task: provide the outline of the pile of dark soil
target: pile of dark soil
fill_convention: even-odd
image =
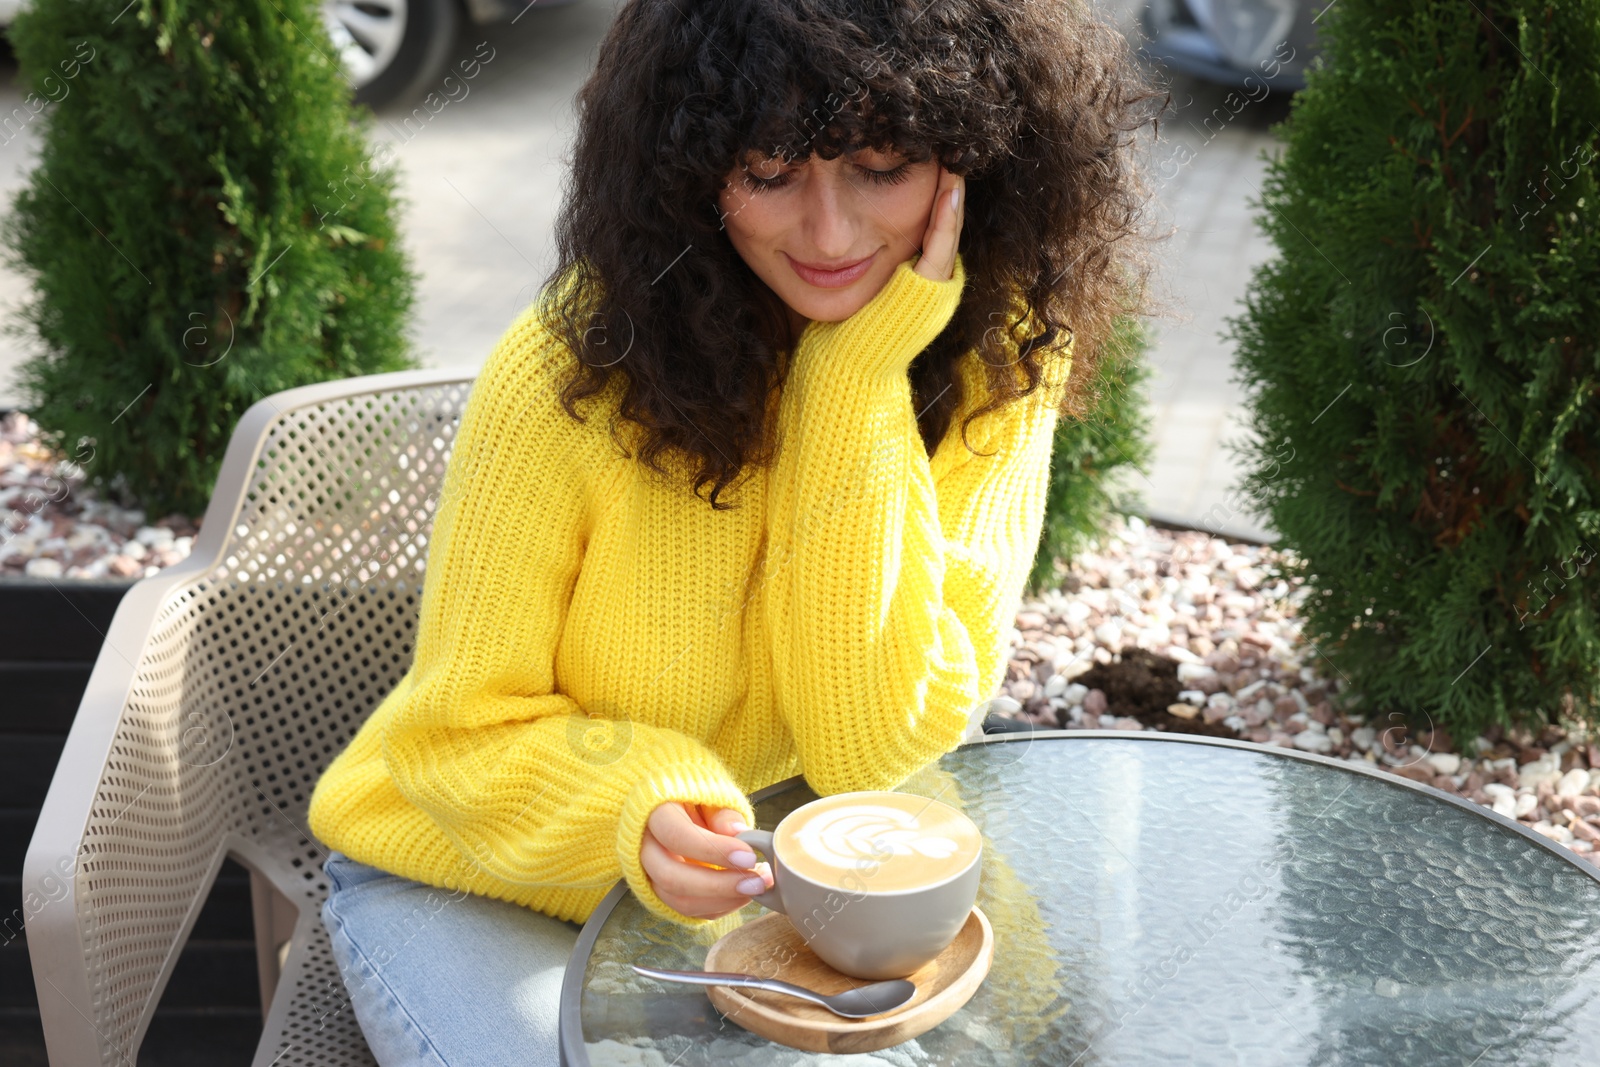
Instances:
[[[1107,696],[1107,715],[1132,717],[1147,727],[1163,731],[1233,738],[1240,735],[1221,723],[1208,723],[1198,716],[1192,719],[1184,719],[1170,713],[1167,708],[1178,701],[1178,695],[1182,688],[1177,677],[1177,661],[1129,645],[1121,651],[1120,659],[1109,664],[1097,664],[1072,680],[1091,689],[1100,689]]]

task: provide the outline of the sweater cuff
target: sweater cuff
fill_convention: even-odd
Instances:
[[[666,905],[656,893],[641,860],[642,840],[650,814],[660,803],[678,801],[712,807],[725,807],[740,812],[747,826],[754,828],[756,824],[753,808],[744,792],[725,774],[703,763],[678,762],[658,767],[629,791],[624,800],[619,821],[616,846],[623,876],[640,903],[655,915],[688,927],[705,927],[717,923],[727,927],[730,916],[717,920],[687,916]]]
[[[881,290],[851,316],[838,322],[814,321],[804,329],[797,351],[797,360],[811,352],[811,358],[843,363],[872,377],[904,376],[911,362],[945,329],[958,307],[965,282],[964,264],[958,252],[950,280],[930,280],[915,271],[913,260],[902,261]]]

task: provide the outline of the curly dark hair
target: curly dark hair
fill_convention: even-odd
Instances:
[[[579,119],[568,189],[554,229],[559,259],[541,294],[541,316],[580,364],[560,396],[567,413],[622,375],[611,432],[623,418],[636,425],[640,459],[663,475],[662,456],[698,461],[692,492],[712,482],[709,503],[750,464],[772,461],[767,400],[783,378],[796,338],[782,302],[745,263],[724,230],[716,198],[729,171],[752,152],[794,160],[875,148],[922,162],[934,156],[968,182],[960,249],[967,278],[960,305],[946,329],[913,360],[909,372],[924,446],[931,455],[964,400],[955,361],[973,347],[986,364],[992,396],[962,423],[1015,400],[1041,385],[1041,360],[1072,343],[1072,367],[1060,413],[1080,419],[1093,409],[1098,354],[1120,316],[1143,313],[1150,266],[1143,216],[1147,192],[1133,146],[1138,129],[1157,122],[1171,97],[1146,81],[1121,32],[1071,0],[632,0],[621,8],[599,51],[596,69],[576,97]]]

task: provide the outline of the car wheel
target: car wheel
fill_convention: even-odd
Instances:
[[[323,7],[324,20],[354,92],[355,100],[374,108],[416,96],[441,75],[454,45],[461,18],[457,0],[325,0]]]

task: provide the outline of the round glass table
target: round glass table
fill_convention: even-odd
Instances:
[[[931,1065],[1335,1064],[1473,1067],[1600,1063],[1600,871],[1554,843],[1487,809],[1392,775],[1330,758],[1241,742],[1170,734],[1053,730],[991,735],[964,745],[905,781],[897,790],[938,799],[969,813],[985,834],[980,904],[995,930],[991,972],[965,1007],[916,1039],[877,1052],[845,1056],[795,1050],[750,1033],[712,1007],[703,988],[638,977],[629,964],[700,970],[711,938],[646,912],[620,881],[586,922],[567,968],[561,998],[561,1050],[565,1067],[783,1067],[802,1064]],[[816,794],[797,776],[751,796],[760,827],[767,828]],[[737,914],[746,922],[766,913],[753,901]]]

